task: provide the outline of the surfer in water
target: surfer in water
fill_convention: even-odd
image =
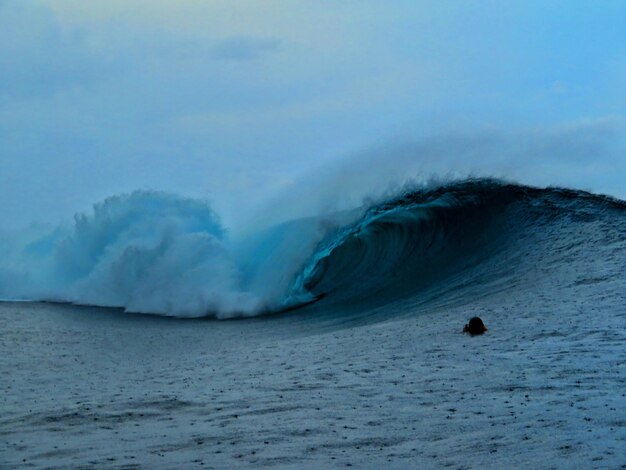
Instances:
[[[468,333],[471,335],[478,335],[482,334],[488,330],[480,317],[472,317],[469,321],[463,328],[463,333]]]

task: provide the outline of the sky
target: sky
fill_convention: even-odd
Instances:
[[[409,179],[467,175],[504,177],[535,185],[563,185],[626,197],[626,3],[621,0],[576,1],[414,0],[277,1],[186,0],[0,0],[0,229],[67,219],[105,197],[138,189],[161,190],[210,201],[228,226],[253,216],[263,201],[326,198],[355,202],[350,187],[361,196],[368,190]]]

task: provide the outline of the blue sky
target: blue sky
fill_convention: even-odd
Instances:
[[[622,1],[307,1],[93,0],[0,0],[0,216],[7,226],[64,219],[107,196],[136,189],[159,189],[211,200],[227,224],[253,211],[260,201],[311,183],[323,188],[325,179],[335,179],[329,194],[357,179],[373,186],[400,179],[464,173],[510,177],[527,183],[567,185],[626,197],[626,125],[626,3]]]

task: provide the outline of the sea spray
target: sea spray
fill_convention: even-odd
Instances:
[[[329,230],[346,219],[340,215],[295,221],[233,237],[222,227],[217,216],[206,202],[155,191],[137,191],[132,193],[111,197],[95,205],[93,213],[76,215],[72,226],[40,231],[38,235],[11,237],[5,234],[1,244],[6,252],[0,264],[0,298],[18,300],[43,300],[123,308],[130,312],[147,313],[184,317],[211,316],[222,318],[253,315],[291,306],[307,299],[303,296],[284,297],[294,275]]]
[[[138,191],[131,194],[112,197],[95,206],[92,215],[77,214],[71,228],[47,234],[23,246],[19,256],[14,256],[10,266],[4,266],[0,297],[62,301],[113,307],[123,307],[130,311],[182,316],[200,316],[212,311],[224,316],[246,314],[259,309],[259,300],[251,293],[239,290],[240,273],[223,245],[225,233],[212,209],[204,202],[158,192]]]

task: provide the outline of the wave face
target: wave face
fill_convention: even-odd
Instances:
[[[294,221],[237,239],[229,237],[210,208],[205,203],[154,192],[141,192],[111,198],[95,206],[93,216],[77,216],[72,229],[58,229],[18,247],[8,249],[0,270],[0,294],[3,298],[60,301],[124,308],[128,311],[178,316],[212,316],[223,318],[275,312],[314,302],[336,312],[363,312],[393,304],[422,305],[443,304],[520,288],[542,276],[542,282],[557,284],[565,266],[574,267],[573,282],[587,282],[576,277],[581,271],[590,276],[616,278],[623,284],[626,267],[626,202],[574,190],[533,188],[484,179],[462,181],[428,189],[407,191],[364,210]],[[596,253],[595,264],[590,262],[588,253]]]
[[[626,202],[579,191],[555,188],[541,189],[489,180],[470,180],[447,185],[431,190],[409,192],[370,209],[359,222],[340,231],[322,244],[294,282],[294,289],[311,294],[325,304],[328,311],[361,317],[381,311],[384,319],[392,311],[403,312],[462,304],[469,305],[474,299],[507,294],[539,285],[557,292],[567,285],[592,284],[602,281],[617,293],[626,286]]]

